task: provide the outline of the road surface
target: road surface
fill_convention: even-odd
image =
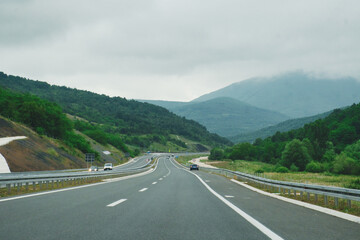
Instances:
[[[181,240],[190,239],[247,239],[296,239],[300,240],[309,239],[359,239],[360,233],[360,224],[348,221],[288,203],[259,194],[236,184],[223,177],[199,171],[190,172],[180,167],[170,159],[161,156],[156,170],[149,174],[124,180],[102,183],[49,194],[12,200],[8,199],[0,199],[0,239],[68,239],[157,239],[177,239]]]

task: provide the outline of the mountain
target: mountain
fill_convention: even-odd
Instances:
[[[220,97],[229,97],[234,98],[260,108],[266,109],[282,113],[293,118],[297,118],[311,116],[356,103],[360,101],[360,82],[353,78],[348,77],[346,78],[330,79],[319,77],[315,77],[300,71],[283,74],[268,78],[254,78],[235,83],[229,86],[197,98],[192,102],[201,102]]]
[[[96,94],[91,92],[52,85],[43,82],[31,80],[20,77],[8,75],[0,72],[0,86],[19,92],[30,93],[60,105],[65,112],[71,115],[83,118],[90,122],[100,124],[100,128],[106,131],[114,137],[114,133],[123,136],[124,139],[129,141],[136,146],[146,147],[143,143],[146,136],[162,141],[169,138],[170,134],[182,136],[186,138],[209,146],[231,144],[229,140],[208,132],[205,127],[194,121],[183,118],[176,115],[161,107],[146,103],[136,101],[118,97],[111,97],[104,95]],[[98,129],[84,129],[95,134]],[[154,135],[159,135],[159,137],[154,137]],[[177,141],[174,138],[173,142]]]
[[[343,109],[335,109],[326,117],[307,124],[300,128],[283,133],[277,132],[273,135],[264,139],[257,139],[253,144],[247,143],[240,143],[224,150],[217,148],[212,149],[211,154],[209,158],[215,160],[223,159],[260,161],[275,164],[277,169],[281,166],[287,167],[288,169],[282,169],[286,172],[289,169],[292,171],[327,172],[356,175],[360,177],[360,102]]]
[[[185,106],[191,104],[191,102],[185,102],[173,101],[155,100],[139,100],[137,101],[148,103],[155,105],[160,106],[167,109],[171,111],[174,109]]]
[[[180,105],[170,108],[170,110],[179,115],[196,121],[206,126],[209,131],[216,133],[222,136],[231,136],[238,133],[242,133],[251,131],[278,123],[289,118],[282,114],[276,112],[258,108],[242,102],[238,100],[224,97],[225,98],[217,98],[202,102],[185,104]]]
[[[264,128],[251,132],[240,134],[232,137],[228,137],[231,141],[235,143],[248,142],[253,142],[258,138],[264,139],[265,138],[273,135],[277,132],[285,132],[303,127],[305,124],[313,122],[319,119],[322,119],[328,116],[332,111],[330,111],[325,113],[316,115],[314,116],[295,119],[286,120],[286,121],[276,124],[276,125]]]

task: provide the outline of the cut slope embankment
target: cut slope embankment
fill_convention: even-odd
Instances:
[[[7,143],[6,145],[0,146],[0,152],[5,159],[11,172],[34,171],[51,170],[56,170],[76,168],[82,168],[86,167],[86,164],[81,153],[79,152],[68,153],[70,150],[65,150],[67,146],[63,146],[58,141],[45,137],[39,135],[30,129],[20,124],[15,123],[5,118],[0,117],[0,138],[12,136],[27,136],[27,139],[20,139]]]

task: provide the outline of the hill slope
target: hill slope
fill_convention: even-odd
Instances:
[[[313,122],[319,119],[321,119],[327,117],[332,111],[324,113],[309,117],[294,119],[287,120],[283,122],[277,124],[273,126],[268,127],[252,132],[237,135],[232,137],[228,137],[228,140],[229,139],[235,143],[246,142],[253,142],[258,138],[264,139],[265,138],[273,135],[277,132],[285,132],[303,127],[305,124]]]
[[[107,96],[65,87],[53,86],[46,83],[0,73],[0,86],[2,86],[16,91],[34,94],[40,97],[59,104],[66,113],[84,118],[92,122],[108,125],[107,131],[114,133],[129,135],[159,134],[166,136],[170,134],[180,135],[192,140],[198,141],[204,144],[211,145],[215,145],[232,144],[227,139],[219,137],[218,135],[209,133],[206,128],[194,121],[179,117],[165,109],[157,106],[117,97],[112,98]]]
[[[206,126],[209,131],[214,132],[222,136],[231,136],[235,134],[252,131],[281,122],[289,118],[282,114],[267,110],[261,109],[231,98],[217,98],[206,101],[197,103],[192,103],[177,107],[170,108],[172,109],[170,110],[179,115],[196,121]]]
[[[276,76],[269,78],[255,78],[242,81],[205,95],[204,95],[192,101],[199,102],[220,97],[229,97],[234,98],[260,108],[267,109],[279,112],[291,117],[296,118],[310,116],[329,111],[333,109],[351,105],[360,101],[360,82],[352,78],[331,79],[321,78],[316,78],[302,72],[293,72]]]
[[[26,139],[14,141],[6,145],[0,147],[0,152],[6,159],[10,169],[12,172],[29,171],[54,170],[77,168],[82,168],[86,167],[86,163],[83,158],[82,154],[78,151],[74,151],[70,154],[65,150],[67,147],[59,142],[46,137],[40,137],[38,134],[22,124],[15,123],[5,118],[0,117],[0,137],[17,136],[26,136]]]

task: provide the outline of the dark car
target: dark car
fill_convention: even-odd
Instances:
[[[196,164],[191,164],[190,166],[190,170],[199,170],[199,166]]]
[[[98,167],[96,166],[91,166],[88,171],[91,171],[89,172],[94,171],[98,171]]]

